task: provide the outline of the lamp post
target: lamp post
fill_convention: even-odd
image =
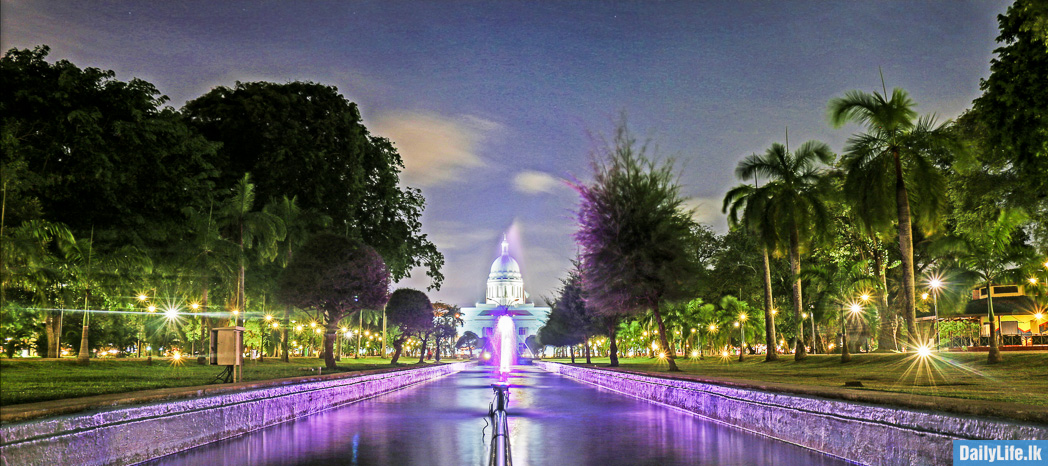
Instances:
[[[933,327],[933,331],[935,332],[936,349],[937,353],[940,349],[939,318],[937,308],[937,297],[939,290],[943,284],[941,280],[937,277],[933,277],[929,282],[929,285],[932,290],[934,317],[935,319]]]

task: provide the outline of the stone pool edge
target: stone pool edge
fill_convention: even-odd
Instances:
[[[927,410],[894,407],[807,395],[768,391],[706,382],[568,365],[544,361],[533,361],[535,365],[545,370],[639,398],[683,409],[707,418],[854,462],[876,466],[951,464],[953,439],[1048,439],[1048,425],[964,415]]]
[[[211,393],[206,390],[189,391],[189,396],[176,399],[145,400],[138,404],[110,406],[94,406],[82,412],[0,424],[0,465],[69,464],[98,465],[134,464],[246,433],[461,371],[474,362],[458,362],[422,368],[324,377],[309,377],[306,381],[256,383]]]

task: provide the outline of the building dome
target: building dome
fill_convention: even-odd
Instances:
[[[527,294],[524,290],[522,276],[519,265],[515,259],[509,255],[509,241],[504,237],[502,244],[501,255],[495,259],[491,266],[487,284],[486,302],[498,305],[507,305],[522,304],[526,302]]]

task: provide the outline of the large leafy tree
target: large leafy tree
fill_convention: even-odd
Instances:
[[[841,165],[845,171],[844,194],[862,222],[872,230],[878,230],[894,221],[897,225],[899,249],[901,257],[902,314],[907,326],[908,339],[915,340],[918,336],[916,323],[913,231],[914,223],[924,231],[930,231],[938,226],[946,206],[945,176],[934,161],[945,158],[942,153],[956,150],[951,134],[931,116],[918,118],[914,108],[916,104],[904,90],[896,88],[891,95],[851,91],[829,102],[829,120],[837,128],[850,121],[866,126],[866,132],[850,136]]]
[[[404,344],[410,336],[431,331],[433,325],[434,309],[428,297],[422,291],[406,288],[399,288],[392,293],[385,307],[385,313],[391,324],[398,327],[399,331],[392,341],[394,352],[390,364],[396,364],[401,356]],[[425,348],[421,348],[422,353],[425,353]]]
[[[28,50],[10,49],[0,61],[0,147],[4,171],[18,170],[18,198],[5,221],[15,225],[35,217],[65,223],[77,237],[88,237],[93,229],[97,249],[104,251],[130,244],[157,253],[165,253],[165,246],[174,244],[181,230],[181,209],[188,205],[201,205],[213,186],[214,169],[211,164],[217,147],[187,126],[182,116],[172,108],[163,106],[167,99],[152,84],[136,78],[126,82],[114,79],[114,72],[91,68],[82,69],[67,61],[47,62],[48,46]]]
[[[287,236],[285,226],[279,217],[263,210],[255,210],[255,189],[249,174],[245,174],[234,186],[228,198],[222,203],[218,212],[224,236],[238,246],[237,263],[237,283],[236,294],[233,306],[239,313],[236,324],[241,326],[246,308],[245,278],[249,250],[254,251],[257,262],[274,260],[278,254],[277,244]]]
[[[278,299],[293,306],[317,311],[322,318],[325,329],[324,352],[326,366],[330,369],[336,368],[333,349],[339,323],[345,315],[368,309],[380,309],[386,304],[390,276],[381,258],[375,250],[360,241],[333,234],[322,233],[313,237],[296,253],[278,281]]]
[[[775,143],[763,154],[754,154],[741,161],[735,172],[739,178],[748,179],[760,176],[770,181],[759,188],[739,187],[729,193],[727,199],[746,199],[743,217],[752,230],[759,233],[763,244],[788,251],[791,272],[793,313],[797,338],[795,359],[800,360],[807,355],[801,336],[803,332],[803,306],[802,283],[800,278],[802,249],[810,245],[812,239],[823,233],[819,228],[829,224],[829,216],[825,200],[829,187],[825,173],[825,165],[831,163],[836,157],[826,144],[816,141],[807,141],[792,153],[782,144]],[[766,313],[770,318],[770,309]]]
[[[598,312],[612,316],[652,311],[658,326],[661,347],[666,349],[670,371],[677,371],[674,348],[669,344],[660,308],[664,299],[676,299],[687,287],[686,280],[697,272],[695,257],[687,253],[695,223],[690,212],[685,207],[672,163],[655,161],[647,153],[647,145],[638,144],[623,122],[617,127],[614,138],[593,160],[594,180],[591,184],[576,183],[572,185],[580,196],[575,237],[581,249],[583,285],[587,298]]]
[[[425,204],[420,190],[399,187],[399,174],[403,167],[402,159],[389,140],[370,134],[363,124],[358,106],[341,96],[335,87],[307,82],[280,84],[261,82],[237,83],[233,88],[218,87],[201,97],[186,104],[184,111],[194,125],[211,140],[222,142],[218,166],[221,185],[232,185],[249,171],[253,174],[258,198],[265,201],[285,195],[296,196],[301,207],[315,210],[332,218],[332,230],[363,241],[381,253],[395,281],[407,276],[415,266],[426,266],[433,288],[438,288],[443,278],[440,271],[444,258],[421,230],[420,218]]]

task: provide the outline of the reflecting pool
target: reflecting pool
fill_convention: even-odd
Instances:
[[[513,462],[516,466],[537,465],[780,465],[845,465],[849,462],[710,421],[674,408],[658,405],[537,369],[518,366],[510,381],[509,426]],[[152,465],[487,465],[492,432],[488,410],[493,397],[491,374],[484,368],[474,368],[450,376],[220,442],[214,443],[145,463]]]

